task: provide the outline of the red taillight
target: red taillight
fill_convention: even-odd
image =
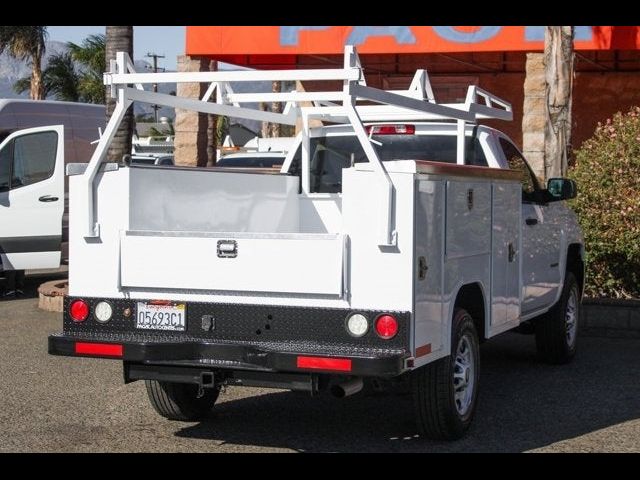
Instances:
[[[371,135],[411,135],[415,134],[415,125],[401,124],[399,125],[377,125],[367,126],[366,129],[367,133]]]
[[[386,339],[391,339],[397,334],[398,330],[398,323],[396,318],[391,315],[386,314],[378,317],[375,322],[375,329],[377,333],[381,338]]]
[[[89,314],[89,305],[83,300],[76,300],[71,303],[69,310],[70,314],[73,321],[77,322],[81,322],[86,320]]]

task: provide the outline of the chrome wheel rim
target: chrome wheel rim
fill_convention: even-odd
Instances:
[[[469,410],[472,404],[475,385],[475,359],[471,340],[466,333],[459,340],[455,354],[453,373],[454,400],[457,411],[459,415],[464,416]]]
[[[565,313],[565,319],[566,339],[568,347],[573,347],[576,339],[578,318],[578,308],[577,293],[575,289],[571,289],[570,295],[567,301]]]

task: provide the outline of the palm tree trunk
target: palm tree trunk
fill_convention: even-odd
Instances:
[[[106,26],[106,67],[109,68],[110,60],[115,60],[117,52],[122,51],[127,52],[133,60],[133,26]],[[127,111],[123,120],[109,148],[107,155],[107,161],[112,162],[121,162],[124,155],[131,153],[131,147],[133,131],[133,105]],[[107,87],[106,100],[106,119],[109,120],[115,108],[116,102],[116,98],[111,98],[109,89]]]
[[[274,138],[281,136],[281,123],[270,123],[270,134],[269,136]],[[282,90],[282,81],[273,81],[272,84],[272,93],[280,93]],[[282,113],[282,102],[272,102],[271,107],[271,111],[275,113]]]
[[[263,121],[261,130],[263,138],[272,138],[281,136],[281,124],[277,123],[274,123]],[[282,113],[282,102],[272,102],[269,107],[269,111],[276,113]],[[272,81],[272,93],[280,93],[282,90],[282,81]],[[260,108],[261,110],[266,111],[268,106],[264,103],[261,103]]]
[[[221,142],[216,135],[217,131],[218,117],[217,115],[209,114],[207,120],[208,120],[207,131],[207,166],[215,166],[217,159],[217,147]],[[209,62],[209,71],[217,71],[218,69],[217,61],[213,60]]]
[[[264,120],[261,124],[261,137],[264,138],[268,138],[270,135],[270,123]],[[266,102],[260,102],[259,109],[262,111],[267,111],[267,106]]]
[[[32,70],[30,92],[30,98],[33,100],[43,100],[45,97],[44,92],[43,77],[41,65],[41,52],[37,51],[32,60]]]
[[[546,179],[565,176],[567,172],[569,159],[571,154],[571,113],[574,66],[574,57],[573,46],[574,30],[572,26],[546,26],[544,58],[546,91],[546,98],[547,120],[545,130],[545,175]]]

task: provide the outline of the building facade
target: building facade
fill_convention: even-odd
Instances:
[[[544,69],[542,59],[545,27],[539,26],[331,26],[191,26],[186,29],[186,54],[192,58],[221,61],[256,68],[287,68],[341,65],[344,45],[352,44],[357,46],[369,84],[380,88],[395,89],[407,88],[415,70],[424,67],[429,72],[437,102],[463,101],[467,85],[477,85],[511,102],[514,110],[514,122],[496,125],[533,156],[540,143],[540,133],[544,126]],[[573,131],[572,144],[575,149],[592,135],[598,122],[603,121],[614,113],[640,103],[640,27],[576,26],[574,30],[575,40],[575,70],[572,118]],[[306,90],[314,90],[313,82],[303,85]]]

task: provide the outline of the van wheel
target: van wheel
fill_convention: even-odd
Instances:
[[[204,418],[212,409],[218,397],[220,391],[220,387],[205,389],[203,395],[198,399],[198,394],[199,386],[195,384],[191,384],[146,380],[145,383],[148,396],[151,403],[158,414],[170,420],[189,421],[195,421]]]
[[[578,330],[581,314],[581,307],[579,290],[575,275],[571,272],[567,272],[565,278],[563,289],[560,299],[554,307],[536,320],[535,329],[536,344],[538,356],[542,361],[553,364],[566,364],[575,356]]]
[[[475,411],[478,393],[480,363],[478,334],[472,318],[465,309],[455,309],[452,328],[451,355],[419,368],[412,372],[412,386],[417,424],[419,432],[426,437],[435,440],[454,440],[462,437],[471,424]]]

